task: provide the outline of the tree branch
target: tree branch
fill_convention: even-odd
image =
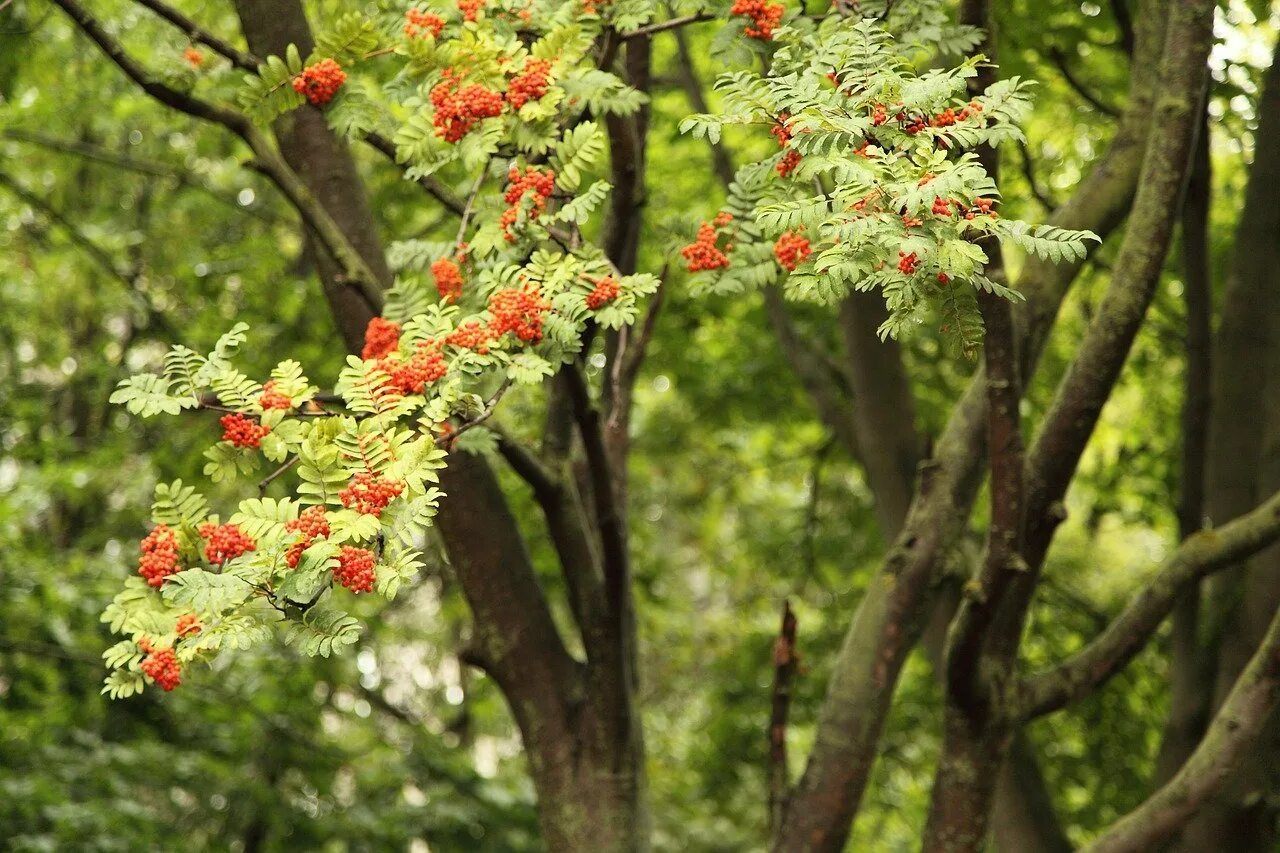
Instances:
[[[1053,712],[1089,695],[1127,665],[1146,644],[1172,609],[1180,594],[1196,582],[1259,551],[1280,538],[1280,491],[1251,512],[1220,527],[1193,534],[1168,558],[1157,574],[1101,634],[1081,650],[1054,668],[1026,677],[1015,689],[1018,716],[1030,719]]]
[[[700,12],[646,25],[620,36],[624,40],[647,37],[662,32],[681,28],[693,24],[713,20],[715,16],[707,12]]]
[[[135,0],[133,1],[147,8],[188,35],[192,41],[204,44],[230,61],[237,67],[250,73],[256,73],[261,60],[249,53],[241,51],[222,39],[202,28],[192,20],[160,0]]]
[[[1092,93],[1074,73],[1071,68],[1064,53],[1057,46],[1050,46],[1047,51],[1048,56],[1067,84],[1087,103],[1100,113],[1112,117],[1117,117],[1121,114],[1116,108],[1105,103]]]
[[[1083,850],[1087,853],[1136,853],[1156,849],[1177,832],[1226,781],[1255,740],[1280,699],[1280,611],[1276,612],[1263,639],[1216,715],[1199,745],[1175,776],[1140,805],[1116,822]]]
[[[774,680],[771,695],[771,711],[768,732],[769,747],[767,772],[768,784],[768,815],[771,828],[780,825],[789,786],[786,735],[791,698],[791,685],[798,670],[798,656],[796,649],[797,620],[787,600],[783,604],[780,630],[773,649]]]

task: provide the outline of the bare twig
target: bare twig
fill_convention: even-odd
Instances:
[[[1110,117],[1117,117],[1121,114],[1116,108],[1105,103],[1091,92],[1075,74],[1071,68],[1064,53],[1057,46],[1048,48],[1047,54],[1066,82],[1080,97],[1096,110]]]
[[[768,781],[768,812],[771,831],[781,824],[782,814],[786,807],[789,785],[786,734],[792,692],[791,686],[798,669],[798,656],[796,649],[797,621],[788,601],[784,600],[783,604],[780,631],[773,648],[774,678],[772,692],[770,721],[768,731],[769,746],[767,775]]]
[[[251,73],[255,72],[262,61],[250,53],[238,50],[232,45],[203,28],[177,10],[160,0],[134,0],[188,35],[193,42],[204,44],[240,68]]]
[[[714,15],[707,12],[700,12],[668,20],[647,25],[630,32],[621,35],[621,39],[626,40],[649,36],[666,31],[681,28],[689,25],[714,19]]]
[[[297,463],[300,457],[295,454],[288,459],[281,465],[259,483],[259,488],[260,496],[265,495],[267,489],[271,483],[285,473]]]

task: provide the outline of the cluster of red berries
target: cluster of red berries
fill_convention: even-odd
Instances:
[[[360,356],[364,359],[379,359],[398,349],[401,325],[380,317],[374,317],[368,323],[365,334],[365,343]]]
[[[386,479],[370,471],[364,471],[356,474],[348,486],[339,492],[340,499],[345,507],[355,509],[358,513],[380,516],[384,508],[403,492],[404,484]]]
[[[489,332],[495,340],[509,331],[526,344],[541,341],[543,334],[542,328],[546,313],[551,307],[551,303],[542,298],[538,288],[531,286],[520,288],[509,288],[497,291],[490,297],[488,307],[492,318],[489,324]]]
[[[900,272],[905,275],[913,275],[917,268],[919,263],[919,258],[915,252],[907,253],[900,251],[898,252],[900,259],[897,267]]]
[[[778,122],[771,127],[770,132],[778,141],[780,148],[786,149],[793,136],[788,123],[790,116],[783,112],[778,118]],[[800,153],[793,149],[787,149],[775,167],[780,177],[787,177],[795,170],[802,158]]]
[[[715,227],[710,223],[703,223],[699,228],[695,242],[681,249],[681,254],[686,259],[688,271],[695,272],[721,268],[729,266],[729,257],[717,245],[718,235]],[[726,250],[732,247],[726,244]]]
[[[456,262],[448,258],[440,258],[431,264],[431,272],[434,278],[439,295],[447,303],[455,302],[462,297],[463,281],[460,269]]]
[[[310,103],[317,106],[325,105],[331,101],[345,81],[347,76],[336,61],[330,58],[325,58],[314,64],[304,68],[301,74],[293,78],[292,85],[295,91],[305,96]]]
[[[445,338],[445,343],[464,349],[469,349],[481,354],[486,354],[490,351],[488,345],[492,338],[490,331],[476,321],[470,321],[459,326]]]
[[[296,568],[304,551],[313,543],[315,539],[327,537],[331,531],[323,506],[313,506],[302,512],[297,519],[285,523],[285,530],[301,534],[301,538],[290,548],[285,557],[286,563],[290,568]]]
[[[193,46],[188,46],[184,51],[183,56],[186,61],[192,68],[199,69],[204,64],[204,57],[202,53]]]
[[[270,432],[270,428],[249,417],[239,413],[231,413],[219,418],[224,431],[221,440],[226,441],[239,448],[260,448],[262,438]]]
[[[376,561],[374,554],[368,550],[351,546],[344,546],[338,556],[338,564],[333,570],[334,579],[342,586],[354,593],[368,592],[372,591],[376,578],[374,569]]]
[[[533,166],[527,166],[523,175],[518,167],[513,165],[509,170],[508,175],[509,186],[504,195],[504,200],[509,206],[499,219],[505,238],[512,243],[516,238],[510,229],[519,219],[520,205],[527,193],[531,199],[529,210],[530,217],[538,217],[545,211],[547,199],[554,193],[556,173],[552,170],[543,171]]]
[[[181,666],[177,659],[176,654],[172,648],[154,648],[146,638],[141,638],[138,645],[147,655],[140,665],[144,674],[150,678],[166,692],[172,691],[181,684]]]
[[[594,311],[613,301],[619,296],[620,290],[617,282],[612,276],[606,276],[596,281],[593,289],[587,296],[585,301],[588,308]]]
[[[546,94],[550,84],[549,76],[551,65],[550,60],[529,58],[525,63],[521,72],[512,78],[508,86],[506,97],[513,109],[518,110],[527,102],[538,100]]]
[[[224,524],[220,525],[207,521],[198,528],[199,535],[207,540],[204,553],[206,558],[211,564],[220,565],[229,560],[256,549],[256,544],[252,538],[242,532],[237,524]]]
[[[416,9],[410,9],[405,14],[406,22],[403,31],[408,38],[438,37],[445,24],[444,19],[432,13],[425,13]]]
[[[450,143],[457,143],[481,120],[501,115],[504,101],[501,94],[478,84],[461,86],[459,78],[451,69],[445,69],[444,80],[433,88],[430,94],[430,100],[436,112],[433,120],[436,135]]]
[[[439,349],[439,343],[433,339],[418,343],[408,361],[400,361],[398,357],[390,357],[381,361],[378,366],[389,375],[388,384],[404,395],[422,393],[425,386],[442,378],[448,373],[448,367]]]
[[[178,617],[175,628],[175,632],[180,638],[184,638],[198,634],[202,631],[202,627],[197,616],[193,613],[189,613]]]
[[[939,216],[951,216],[951,211],[950,203],[938,196],[935,196],[931,210],[932,213]]]
[[[457,6],[463,14],[465,21],[472,22],[476,21],[479,11],[483,8],[485,4],[484,0],[457,0]]]
[[[787,231],[781,235],[774,245],[774,253],[780,265],[787,271],[792,271],[805,259],[811,254],[811,248],[809,240],[798,233]]]
[[[160,523],[140,542],[139,573],[150,586],[157,588],[163,584],[166,577],[180,571],[178,564],[178,548],[176,536],[173,530],[166,525]]]
[[[771,40],[773,36],[773,31],[780,25],[785,8],[779,3],[769,3],[764,0],[735,0],[730,11],[731,15],[745,16],[751,19],[751,23],[746,26],[744,30],[745,36],[762,40]]]
[[[789,148],[775,166],[776,171],[782,177],[788,177],[798,166],[802,158],[801,154],[797,151]]]
[[[264,411],[273,409],[288,410],[292,408],[292,401],[288,396],[276,390],[277,386],[276,380],[269,380],[264,384],[262,393],[259,398],[259,405]]]

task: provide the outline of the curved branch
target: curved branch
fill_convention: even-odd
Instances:
[[[77,0],[52,0],[100,49],[131,80],[152,98],[167,106],[196,118],[223,126],[241,138],[255,154],[257,167],[272,180],[315,233],[326,250],[342,268],[347,284],[355,288],[373,311],[381,311],[382,295],[377,278],[346,238],[339,226],[316,200],[300,177],[287,165],[265,136],[244,114],[176,90],[154,78],[126,52],[123,48]]]
[[[1164,564],[1159,572],[1115,620],[1091,643],[1055,668],[1027,677],[1015,690],[1020,717],[1032,718],[1053,712],[1089,695],[1122,669],[1146,644],[1172,609],[1180,594],[1196,582],[1259,551],[1280,538],[1280,491],[1252,511],[1218,528],[1197,533],[1188,538]]]
[[[224,40],[204,29],[175,9],[160,0],[134,0],[188,35],[193,42],[204,44],[230,61],[237,67],[255,74],[261,61],[250,53],[239,50]]]
[[[1087,853],[1138,853],[1159,848],[1161,842],[1173,836],[1226,781],[1255,740],[1280,699],[1280,611],[1276,612],[1262,642],[1237,680],[1197,748],[1173,778],[1141,804],[1115,823],[1095,841],[1083,849]]]

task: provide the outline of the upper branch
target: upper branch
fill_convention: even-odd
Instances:
[[[204,29],[177,10],[160,0],[133,0],[139,4],[147,8],[185,33],[195,42],[204,44],[230,61],[236,66],[251,73],[255,73],[261,61],[250,53],[239,50],[224,40]]]
[[[262,132],[242,113],[174,89],[153,77],[136,61],[123,48],[77,0],[52,0],[121,70],[124,74],[150,96],[164,105],[202,120],[221,125],[237,134],[253,150],[258,168],[273,181],[317,236],[326,250],[341,267],[348,283],[355,288],[374,311],[381,311],[382,296],[378,280],[329,214],[316,200],[300,177],[287,165]]]

